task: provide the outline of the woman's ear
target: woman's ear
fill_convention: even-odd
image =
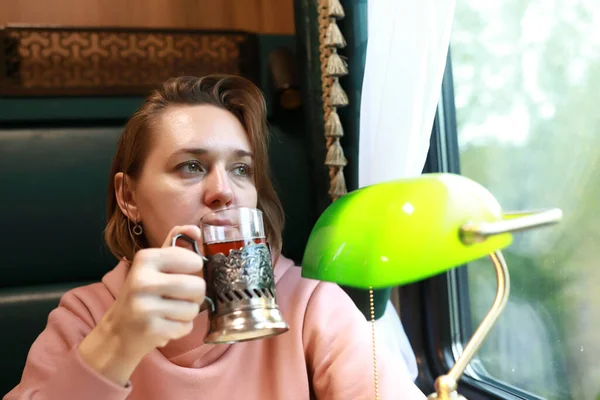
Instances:
[[[128,176],[122,172],[118,172],[114,177],[114,184],[116,199],[122,213],[130,220],[135,223],[138,223],[142,221],[141,214],[140,216],[135,199],[135,182]]]

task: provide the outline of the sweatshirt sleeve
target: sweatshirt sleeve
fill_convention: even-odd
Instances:
[[[78,345],[92,329],[94,322],[88,309],[72,290],[64,295],[58,307],[49,314],[47,325],[43,332],[37,338],[30,349],[20,383],[4,397],[4,400],[63,400],[76,399],[99,400],[125,400],[131,391],[131,385],[123,387],[107,379],[90,368],[81,358],[77,349]]]
[[[312,388],[317,399],[338,400],[354,399],[359,400],[375,398],[373,366],[373,354],[371,324],[365,324],[365,318],[354,305],[351,299],[335,284],[320,282],[315,289],[308,303],[303,330],[303,338],[309,371],[312,377]],[[425,400],[425,396],[416,386],[407,372],[401,358],[395,358],[388,352],[378,352],[377,357],[378,385],[378,395],[383,399]]]

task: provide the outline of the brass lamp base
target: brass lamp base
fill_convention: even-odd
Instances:
[[[284,320],[278,308],[255,308],[253,309],[236,310],[225,314],[218,315],[210,319],[210,327],[203,343],[212,344],[228,344],[266,338],[288,332],[289,326]]]
[[[436,393],[430,394],[427,398],[430,400],[467,400],[464,396],[460,395],[457,391],[457,382],[453,378],[448,375],[442,375],[436,379],[435,384]]]
[[[459,394],[455,391],[456,392],[451,392],[451,393],[448,398],[450,400],[469,400],[463,396]],[[441,400],[440,396],[439,398],[436,392],[428,396],[427,399],[432,400],[436,399],[437,400]]]

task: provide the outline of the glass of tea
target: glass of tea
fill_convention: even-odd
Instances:
[[[276,303],[275,282],[271,256],[264,230],[262,212],[254,208],[236,207],[209,213],[202,218],[201,223],[203,238],[204,254],[207,260],[204,267],[204,278],[206,282],[206,296],[211,299],[214,305],[211,314],[209,331],[204,342],[211,343],[229,343],[262,338],[277,335],[290,329],[282,316]]]
[[[228,257],[230,250],[238,250],[253,243],[267,245],[263,224],[262,211],[253,208],[237,207],[222,210],[210,213],[204,216],[201,221],[203,232],[204,249],[207,256],[213,256],[217,254],[222,254]]]

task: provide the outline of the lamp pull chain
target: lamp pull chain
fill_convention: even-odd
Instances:
[[[376,347],[375,324],[375,315],[374,298],[373,289],[371,286],[369,289],[369,297],[370,313],[371,323],[372,339],[373,361],[374,382],[375,396],[375,400],[379,400],[378,387],[378,382],[377,359]]]

